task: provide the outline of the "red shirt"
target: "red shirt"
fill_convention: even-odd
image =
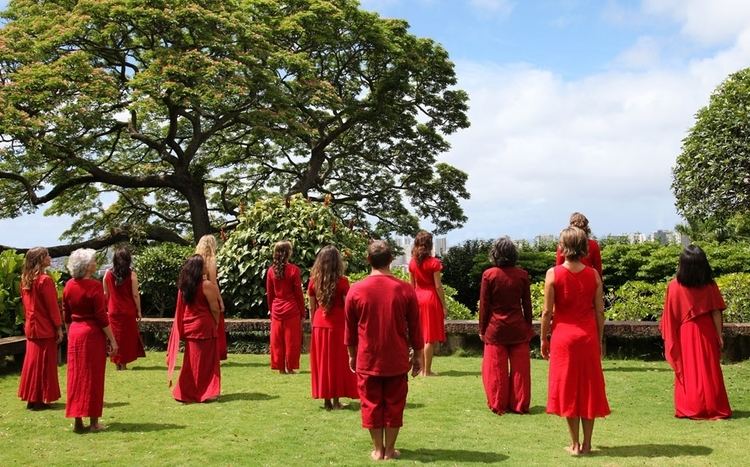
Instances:
[[[287,263],[284,269],[284,277],[277,277],[273,267],[270,267],[267,272],[266,281],[267,301],[269,310],[273,319],[284,320],[293,318],[300,319],[304,318],[305,311],[304,298],[302,290],[300,269],[295,264]]]
[[[65,285],[63,293],[63,309],[65,322],[69,324],[78,321],[90,321],[94,322],[102,328],[109,326],[104,297],[102,283],[93,279],[70,279]]]
[[[410,369],[409,344],[416,351],[423,349],[423,342],[419,320],[419,313],[416,295],[411,285],[390,275],[371,275],[352,286],[346,298],[345,307],[345,317],[346,321],[345,336],[346,345],[357,347],[356,370],[360,374],[380,376],[394,376],[407,373]]]
[[[436,290],[434,273],[442,270],[443,268],[442,264],[439,259],[431,256],[425,259],[420,265],[413,257],[409,265],[409,271],[414,279],[416,289],[428,289]]]
[[[480,334],[484,335],[484,341],[493,344],[509,345],[527,341],[533,336],[532,323],[532,310],[530,292],[530,282],[528,274],[525,270],[515,267],[492,267],[484,272],[481,279],[479,317]]]
[[[54,281],[51,277],[45,274],[40,274],[32,284],[30,289],[21,289],[21,294],[22,302],[25,312],[25,320],[24,331],[27,338],[38,339],[56,337],[57,330],[62,324],[60,312],[58,304],[58,296]]]
[[[111,269],[106,271],[104,278],[104,282],[106,282],[108,299],[107,304],[109,314],[120,314],[134,317],[137,316],[137,309],[135,301],[133,297],[131,272],[126,277],[121,284],[117,285],[114,274]]]
[[[202,284],[197,287],[193,301],[189,303],[184,300],[182,292],[178,290],[178,296],[176,310],[176,318],[178,322],[180,337],[182,339],[188,338],[193,339],[207,339],[217,337],[217,323],[212,315],[209,303],[203,291],[203,286],[210,282],[206,279]]]
[[[599,273],[600,278],[603,277],[603,269],[600,249],[598,243],[592,239],[588,239],[588,252],[586,256],[580,259],[583,264],[593,268]],[[562,265],[565,259],[559,246],[556,252],[556,266]]]
[[[332,301],[332,305],[328,311],[323,306],[319,304],[313,315],[312,327],[325,328],[343,327],[345,319],[344,309],[346,295],[350,287],[349,280],[344,276],[340,276],[337,282]],[[312,279],[308,287],[308,295],[315,296],[315,289]]]

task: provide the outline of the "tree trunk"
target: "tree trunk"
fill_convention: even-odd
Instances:
[[[202,236],[213,233],[213,229],[210,220],[207,201],[205,193],[205,188],[203,180],[197,177],[192,177],[192,179],[180,190],[186,198],[189,206],[194,239],[194,243],[198,242]]]

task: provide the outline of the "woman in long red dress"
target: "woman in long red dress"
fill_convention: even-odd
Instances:
[[[167,354],[168,382],[171,387],[173,373],[181,339],[185,344],[184,357],[177,384],[173,390],[173,396],[177,401],[185,403],[206,402],[217,399],[221,391],[221,379],[218,349],[216,341],[219,315],[219,296],[218,289],[212,282],[205,278],[206,273],[204,259],[199,255],[193,255],[187,259],[181,270],[178,281],[178,295],[174,321],[168,344]]]
[[[344,397],[358,399],[356,375],[350,370],[347,350],[344,339],[345,322],[344,305],[346,295],[349,289],[349,280],[343,275],[344,265],[339,252],[335,247],[329,245],[320,250],[311,271],[308,293],[311,313],[312,331],[310,354],[312,397],[316,399],[324,399],[324,407],[328,410],[342,408],[339,398]]]
[[[564,263],[547,271],[545,282],[544,308],[541,323],[541,351],[543,358],[549,359],[548,396],[546,412],[566,418],[572,443],[566,449],[573,455],[590,453],[595,418],[607,416],[610,412],[605,390],[605,383],[601,363],[601,343],[603,335],[604,317],[602,282],[596,270],[582,263],[581,259],[586,255],[588,244],[586,232],[576,227],[568,227],[560,233],[560,246],[565,259]],[[583,429],[583,442],[579,442],[581,424]]]
[[[409,265],[409,271],[412,285],[415,289],[419,306],[421,323],[424,341],[424,367],[421,373],[424,376],[433,376],[437,374],[432,371],[432,362],[436,343],[445,341],[445,298],[441,280],[442,263],[432,255],[433,243],[432,233],[421,231],[416,235],[412,252],[412,258]]]
[[[108,340],[110,354],[117,354],[118,345],[109,325],[102,283],[92,278],[97,269],[95,249],[77,249],[70,255],[67,266],[72,278],[66,283],[63,293],[63,303],[64,321],[68,329],[67,370],[67,392],[66,417],[75,418],[74,431],[79,432],[84,430],[83,417],[90,417],[90,431],[100,431],[106,428],[98,422],[103,410],[105,373]]]
[[[17,397],[27,402],[27,409],[36,410],[49,408],[51,403],[59,399],[61,395],[58,378],[57,365],[58,346],[63,339],[62,322],[58,302],[57,290],[53,279],[45,271],[50,265],[51,259],[46,248],[37,247],[29,250],[26,254],[21,276],[21,297],[25,313],[24,331],[26,338],[26,348]]]
[[[204,260],[207,273],[206,278],[214,284],[219,290],[216,256],[218,247],[215,236],[210,234],[202,236],[197,245],[195,253],[201,255]],[[221,294],[219,294],[220,312],[217,333],[217,342],[220,360],[226,360],[228,356],[227,351],[227,341],[225,325],[224,304]]]
[[[277,370],[282,374],[293,374],[299,367],[302,339],[302,322],[305,317],[305,308],[300,269],[289,261],[292,255],[292,245],[287,240],[275,243],[273,254],[273,265],[267,270],[266,281],[267,302],[271,321],[270,350],[271,354],[271,368]]]
[[[140,334],[138,324],[142,317],[138,278],[136,272],[131,269],[132,258],[127,248],[119,247],[115,252],[113,258],[113,267],[106,271],[102,282],[108,313],[111,328],[119,347],[118,352],[110,356],[111,361],[116,364],[117,370],[127,370],[127,364],[141,357],[146,357]]]
[[[529,275],[526,271],[515,266],[519,253],[509,237],[501,237],[494,244],[490,253],[494,266],[484,271],[481,282],[479,312],[479,335],[484,344],[482,364],[482,378],[489,408],[498,415],[506,412],[529,413],[531,390],[530,357],[529,341],[534,334],[532,326],[532,312]]]
[[[587,254],[579,260],[585,265],[594,268],[599,274],[600,278],[603,277],[603,269],[600,248],[598,242],[591,238],[591,230],[589,226],[589,222],[585,215],[579,212],[575,212],[570,215],[569,226],[580,228],[586,232],[588,245]],[[559,245],[556,251],[556,266],[564,264],[565,258]]]
[[[729,418],[732,414],[724,384],[720,361],[723,345],[722,330],[723,326],[722,313],[726,306],[718,288],[712,277],[712,271],[705,254],[699,246],[689,245],[681,253],[676,277],[668,284],[660,327],[665,345],[665,356],[675,372],[674,392],[675,416],[680,418],[703,419],[714,419]]]

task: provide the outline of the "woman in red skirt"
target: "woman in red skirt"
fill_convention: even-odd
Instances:
[[[415,238],[412,250],[412,258],[409,265],[409,271],[412,285],[415,289],[419,306],[421,323],[424,341],[424,367],[421,373],[424,376],[435,376],[431,368],[435,344],[445,341],[445,330],[444,326],[445,314],[445,299],[441,279],[442,264],[439,259],[432,256],[433,240],[432,234],[425,231],[420,231]]]
[[[484,345],[482,364],[482,377],[489,408],[498,415],[506,412],[529,413],[531,386],[529,341],[533,335],[529,276],[526,271],[515,266],[518,256],[517,249],[509,237],[502,237],[495,242],[490,253],[494,266],[484,271],[481,282],[479,312],[479,333]]]
[[[588,239],[585,231],[576,227],[568,227],[560,233],[560,247],[565,259],[564,263],[547,271],[545,282],[545,293],[541,327],[541,355],[550,361],[548,383],[547,413],[561,416],[567,419],[571,443],[567,450],[574,455],[590,453],[595,418],[607,416],[610,412],[605,390],[605,385],[601,363],[601,341],[603,336],[604,314],[602,284],[598,271],[580,262],[587,252]],[[581,424],[583,429],[583,442],[579,437]]]
[[[589,222],[585,215],[579,212],[575,212],[570,215],[569,226],[579,228],[586,231],[588,247],[587,254],[579,260],[585,265],[592,267],[599,273],[600,277],[603,277],[603,269],[600,248],[598,242],[591,238],[591,230],[589,226]],[[556,265],[562,265],[565,260],[562,250],[558,245],[556,253]]]
[[[348,279],[343,275],[344,265],[339,252],[334,246],[325,246],[318,254],[311,271],[308,293],[311,313],[312,331],[310,354],[312,397],[316,399],[323,399],[326,410],[342,408],[339,399],[343,397],[358,399],[356,375],[350,370],[347,350],[344,339],[345,320],[344,307],[345,298],[349,288]]]
[[[127,364],[141,357],[145,357],[145,353],[140,336],[138,324],[142,317],[138,278],[136,272],[131,269],[131,255],[127,248],[119,247],[115,252],[113,258],[113,267],[106,271],[102,282],[111,327],[119,348],[118,352],[110,356],[111,361],[116,364],[117,370],[127,370]]]
[[[36,410],[50,408],[50,403],[59,399],[61,395],[58,378],[57,365],[58,346],[63,337],[61,316],[58,304],[57,290],[53,279],[45,271],[50,265],[51,259],[46,248],[37,247],[29,250],[26,254],[21,276],[21,298],[25,313],[24,331],[26,338],[26,349],[18,392],[19,399],[27,402],[27,409]]]
[[[714,419],[729,418],[732,414],[724,384],[720,361],[723,345],[722,330],[723,326],[722,313],[726,306],[718,288],[712,277],[712,271],[705,254],[699,246],[689,245],[681,253],[676,277],[668,285],[660,327],[665,345],[665,356],[675,372],[674,389],[675,416],[680,418],[703,419]]]
[[[110,327],[104,297],[102,282],[91,278],[97,269],[95,249],[77,249],[70,255],[67,266],[72,278],[66,283],[63,293],[63,303],[64,319],[68,329],[67,370],[67,392],[66,417],[75,418],[74,431],[79,432],[84,430],[83,417],[90,417],[90,432],[100,431],[106,428],[99,421],[103,408],[105,371],[108,341],[110,354],[118,354],[118,345]]]
[[[180,340],[184,340],[185,346],[184,357],[177,384],[173,390],[173,397],[180,402],[187,403],[212,401],[219,397],[221,390],[221,381],[219,357],[216,340],[220,309],[218,288],[210,281],[204,278],[206,273],[204,259],[199,255],[193,255],[187,259],[181,270],[178,281],[178,294],[174,320],[167,351],[168,380],[171,387],[173,373]]]
[[[215,236],[210,234],[202,236],[196,247],[195,253],[201,255],[205,261],[206,278],[214,284],[219,290],[218,279],[218,274],[216,258],[217,248],[217,242]],[[217,332],[217,342],[220,360],[226,360],[228,355],[227,352],[227,340],[225,327],[224,304],[223,299],[219,293],[220,310],[218,327]]]
[[[282,241],[275,244],[273,254],[273,265],[267,270],[266,281],[267,301],[271,322],[270,348],[271,354],[271,368],[277,370],[282,374],[293,374],[299,367],[302,339],[302,322],[305,317],[305,307],[301,281],[301,273],[297,266],[289,262],[292,255],[292,244],[287,241]]]

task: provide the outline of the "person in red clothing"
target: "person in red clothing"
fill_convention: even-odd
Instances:
[[[371,243],[368,248],[368,261],[373,269],[368,277],[352,286],[346,298],[345,311],[345,341],[348,349],[350,370],[357,374],[359,397],[361,401],[362,426],[369,430],[373,445],[371,456],[372,460],[393,459],[400,457],[395,445],[401,427],[408,389],[408,372],[411,367],[413,377],[419,373],[423,364],[421,328],[419,322],[419,313],[416,295],[412,287],[392,275],[390,269],[393,254],[387,242],[378,240]],[[409,345],[413,350],[413,356],[409,358]]]
[[[102,282],[108,313],[111,328],[119,347],[118,353],[110,355],[111,361],[116,364],[117,370],[127,370],[127,364],[141,357],[146,357],[139,331],[138,324],[142,317],[138,278],[136,272],[131,269],[132,258],[128,249],[124,247],[118,247],[113,256],[113,267],[106,271]]]
[[[339,398],[346,397],[354,399],[358,398],[356,375],[349,370],[346,346],[344,342],[344,331],[345,323],[344,308],[345,298],[349,288],[349,282],[344,274],[344,264],[336,247],[330,245],[321,249],[311,270],[308,294],[311,314],[312,332],[310,354],[312,397],[316,399],[324,399],[325,410],[342,409]]]
[[[196,247],[195,253],[201,255],[204,260],[207,273],[206,278],[219,288],[218,279],[218,274],[216,258],[217,250],[217,242],[215,236],[209,234],[201,237]],[[226,360],[228,356],[227,351],[227,340],[225,324],[224,303],[221,295],[219,295],[220,307],[219,322],[217,332],[217,342],[220,360]]]
[[[67,367],[67,392],[66,417],[75,418],[74,431],[79,432],[84,431],[83,417],[90,417],[90,432],[102,431],[106,427],[99,423],[103,408],[105,371],[108,340],[110,355],[118,353],[118,345],[109,325],[102,283],[92,278],[97,269],[95,249],[77,249],[70,255],[67,266],[72,278],[66,283],[63,293],[63,311],[68,333]]]
[[[292,255],[292,245],[287,240],[275,243],[273,254],[273,265],[267,270],[266,281],[267,302],[271,321],[270,350],[271,354],[271,368],[277,370],[282,374],[293,374],[299,367],[302,339],[302,322],[305,317],[305,308],[300,269],[295,265],[288,262]]]
[[[411,284],[415,289],[420,311],[420,320],[424,342],[423,352],[424,356],[424,367],[421,373],[424,376],[434,376],[437,374],[432,371],[432,363],[435,345],[445,340],[445,298],[441,280],[442,263],[432,255],[433,243],[433,235],[425,231],[420,231],[415,237],[409,269]]]
[[[205,277],[206,273],[205,263],[202,256],[197,254],[188,258],[182,267],[178,280],[178,294],[174,320],[168,343],[167,355],[168,381],[171,385],[180,340],[184,341],[185,345],[184,357],[177,384],[172,391],[175,400],[185,403],[199,403],[217,400],[221,391],[221,381],[219,351],[216,341],[220,309],[218,287]]]
[[[568,227],[560,233],[560,247],[565,259],[564,264],[547,270],[544,289],[544,306],[541,323],[541,351],[543,358],[549,359],[547,413],[566,417],[572,444],[566,448],[573,455],[590,453],[595,418],[607,416],[610,412],[605,390],[605,385],[601,363],[601,345],[604,323],[604,305],[601,279],[596,270],[582,263],[581,259],[587,255],[588,239],[585,231],[576,227]],[[581,424],[583,428],[583,442],[579,442]]]
[[[50,265],[51,259],[46,248],[32,248],[26,253],[21,276],[21,298],[25,313],[24,331],[26,338],[26,348],[17,397],[27,402],[27,409],[37,410],[50,408],[50,404],[61,397],[57,369],[57,351],[63,337],[61,316],[58,304],[58,295],[54,280],[45,271]]]
[[[494,266],[484,271],[481,280],[479,310],[479,335],[484,344],[482,364],[482,377],[489,408],[498,415],[506,412],[529,413],[531,386],[529,341],[534,334],[532,326],[532,313],[529,276],[526,271],[515,266],[518,258],[518,251],[509,237],[501,237],[493,245],[490,256]]]
[[[711,267],[703,250],[696,245],[688,245],[681,253],[676,277],[668,284],[660,327],[665,346],[665,356],[675,372],[674,392],[675,416],[680,418],[703,419],[718,419],[731,417],[732,413],[724,384],[720,361],[723,342],[722,331],[723,327],[722,312],[726,307],[718,287],[713,279]]]
[[[588,245],[587,254],[579,260],[585,265],[594,268],[602,279],[603,275],[603,271],[600,247],[596,240],[591,239],[591,230],[589,226],[589,222],[585,215],[579,212],[575,212],[570,215],[569,226],[580,228],[586,232]],[[558,246],[556,253],[556,266],[563,265],[565,258],[562,249]]]

